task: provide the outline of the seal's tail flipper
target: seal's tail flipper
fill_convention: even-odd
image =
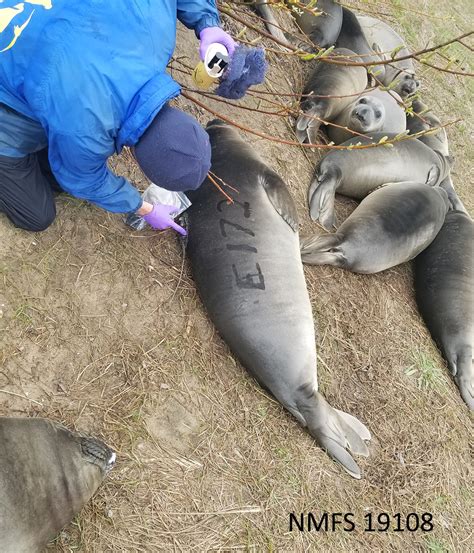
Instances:
[[[290,42],[280,27],[272,11],[270,4],[265,0],[256,0],[256,9],[264,20],[265,21],[265,25],[269,33],[275,38],[288,46],[292,46]]]
[[[341,267],[344,265],[345,259],[344,255],[340,247],[339,247],[341,239],[337,234],[332,234],[328,235],[318,235],[300,239],[300,246],[301,256],[303,263],[317,265],[331,265]]]
[[[448,359],[448,364],[460,392],[461,396],[471,411],[474,411],[474,360],[472,357],[472,347],[466,347],[454,356],[455,361]]]
[[[298,409],[305,419],[309,432],[334,460],[338,461],[349,474],[355,478],[361,479],[361,472],[351,454],[368,456],[369,452],[364,440],[370,440],[371,436],[369,430],[356,418],[348,414],[333,408],[329,404],[319,392],[313,392],[309,398],[298,405]]]
[[[340,181],[340,177],[336,167],[331,167],[322,171],[317,170],[311,183],[308,193],[308,200],[310,208],[310,215],[312,220],[317,221],[327,230],[329,230],[336,225],[336,219],[334,205],[336,188]]]
[[[452,180],[450,176],[448,176],[439,184],[440,188],[443,188],[447,193],[450,204],[451,209],[463,212],[469,214],[464,205],[458,196],[454,188]]]

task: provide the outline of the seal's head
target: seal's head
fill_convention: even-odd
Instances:
[[[395,80],[396,86],[392,89],[397,92],[402,98],[411,96],[417,91],[420,85],[420,81],[418,81],[413,73],[402,71]]]
[[[382,127],[385,117],[385,108],[382,102],[377,98],[370,96],[363,96],[354,103],[350,115],[349,125],[353,130],[364,133],[366,132],[375,131]]]

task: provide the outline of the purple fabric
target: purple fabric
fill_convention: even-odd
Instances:
[[[208,135],[199,123],[191,116],[166,104],[158,113],[148,128],[134,147],[134,154],[139,165],[147,177],[154,183],[163,188],[173,191],[184,191],[197,189],[204,181],[211,165],[211,148]]]
[[[231,36],[218,26],[205,28],[200,32],[200,47],[199,51],[201,60],[204,60],[206,52],[210,45],[215,43],[222,44],[227,49],[230,59],[235,51],[236,45]]]
[[[268,65],[265,59],[265,54],[263,48],[252,48],[241,45],[237,46],[228,66],[223,75],[220,84],[215,91],[216,95],[231,99],[239,99],[243,97],[250,86],[264,82],[266,72]]]

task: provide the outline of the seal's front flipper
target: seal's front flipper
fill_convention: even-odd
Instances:
[[[335,166],[326,170],[321,173],[316,172],[308,192],[308,199],[310,210],[310,216],[313,221],[318,221],[327,231],[336,226],[335,205],[335,195],[337,186],[341,178],[339,169]]]
[[[301,256],[303,263],[317,265],[331,265],[339,267],[343,267],[345,263],[345,256],[340,246],[341,238],[335,233],[330,235],[318,235],[301,239],[300,246]]]
[[[87,437],[82,437],[80,440],[82,453],[86,461],[97,465],[106,473],[110,471],[115,463],[116,455],[105,443],[98,439]]]
[[[307,108],[302,106],[302,112],[299,116],[296,123],[296,135],[300,143],[304,143],[308,137],[311,141],[309,134],[310,132],[314,137],[317,133],[322,122],[318,119],[320,111],[316,105]]]
[[[265,190],[270,201],[275,209],[278,213],[292,229],[294,232],[298,232],[298,220],[297,209],[285,183],[278,175],[267,168],[259,178],[260,183]]]
[[[370,433],[366,427],[354,417],[331,407],[319,392],[313,392],[309,397],[303,398],[297,403],[299,411],[303,415],[310,433],[334,460],[338,461],[349,474],[357,479],[361,479],[361,472],[351,453],[367,456],[369,452],[364,440],[370,439]]]

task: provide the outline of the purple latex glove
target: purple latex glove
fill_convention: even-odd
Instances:
[[[174,206],[158,204],[153,204],[153,210],[148,214],[143,216],[143,218],[150,226],[156,230],[163,230],[168,228],[172,228],[185,237],[187,234],[186,230],[174,222],[173,218],[170,215],[178,209]]]
[[[205,55],[208,48],[211,44],[216,43],[222,44],[227,50],[231,58],[237,46],[231,36],[219,27],[215,26],[216,27],[208,27],[203,29],[200,33],[200,47],[199,51],[201,60],[205,60]]]

